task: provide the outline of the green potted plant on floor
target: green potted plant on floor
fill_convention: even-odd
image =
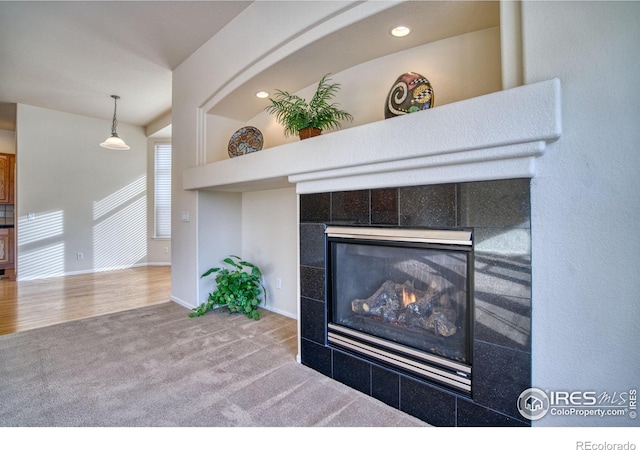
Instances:
[[[271,103],[266,109],[268,113],[275,115],[277,121],[284,126],[285,137],[296,135],[303,139],[321,134],[322,130],[337,129],[341,127],[340,121],[353,121],[353,116],[346,111],[339,109],[339,103],[330,103],[340,88],[340,83],[330,83],[329,73],[321,79],[313,96],[309,102],[297,95],[281,90],[276,90],[275,98],[270,99]]]
[[[243,313],[249,318],[259,320],[262,315],[258,308],[261,301],[260,295],[264,294],[265,303],[267,294],[265,289],[261,282],[262,275],[261,271],[257,266],[234,255],[223,260],[229,267],[217,267],[209,269],[200,277],[205,277],[215,273],[216,289],[210,293],[206,302],[193,309],[189,316],[194,317],[201,316],[218,306],[227,306],[229,313]]]

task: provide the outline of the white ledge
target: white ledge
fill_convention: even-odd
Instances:
[[[183,189],[211,189],[237,192],[270,189],[295,185],[298,194],[357,189],[513,178],[530,178],[535,176],[535,159],[544,154],[546,144],[558,139],[561,134],[561,97],[559,80],[554,79],[498,92],[438,107],[428,110],[364,125],[226,160],[188,169],[184,172]]]

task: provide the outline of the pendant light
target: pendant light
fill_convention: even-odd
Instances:
[[[104,141],[100,146],[105,148],[117,150],[127,150],[131,148],[118,136],[116,129],[117,125],[116,111],[117,107],[117,101],[120,97],[116,95],[110,95],[114,100],[114,111],[112,123],[111,136]]]

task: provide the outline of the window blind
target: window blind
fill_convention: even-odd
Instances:
[[[157,143],[155,146],[155,160],[154,193],[155,227],[154,233],[156,238],[171,238],[171,143]]]

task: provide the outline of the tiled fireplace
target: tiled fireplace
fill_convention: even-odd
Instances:
[[[524,389],[531,387],[531,277],[530,182],[536,178],[536,160],[544,156],[548,144],[562,137],[560,81],[553,79],[488,94],[416,113],[359,126],[235,158],[188,169],[183,176],[183,189],[231,191],[232,196],[203,196],[198,203],[200,219],[224,216],[234,233],[242,219],[242,198],[234,193],[295,186],[300,201],[299,356],[303,364],[435,426],[529,426],[516,409],[517,398]],[[470,390],[449,389],[439,383],[401,371],[329,343],[327,333],[327,301],[325,263],[325,228],[327,224],[409,228],[469,228],[473,234],[471,273],[473,295],[469,301],[469,346]],[[227,248],[228,236],[216,230],[204,240],[219,240],[220,249]]]
[[[338,381],[436,426],[526,426],[531,425],[517,412],[516,403],[519,394],[531,385],[530,311],[531,307],[530,202],[529,178],[305,194],[300,195],[300,283],[301,357],[302,363]],[[377,226],[405,229],[417,228],[458,229],[473,230],[473,261],[470,339],[470,366],[473,371],[470,390],[453,389],[435,381],[403,371],[361,354],[330,344],[327,337],[327,275],[325,271],[325,228],[327,224]]]

